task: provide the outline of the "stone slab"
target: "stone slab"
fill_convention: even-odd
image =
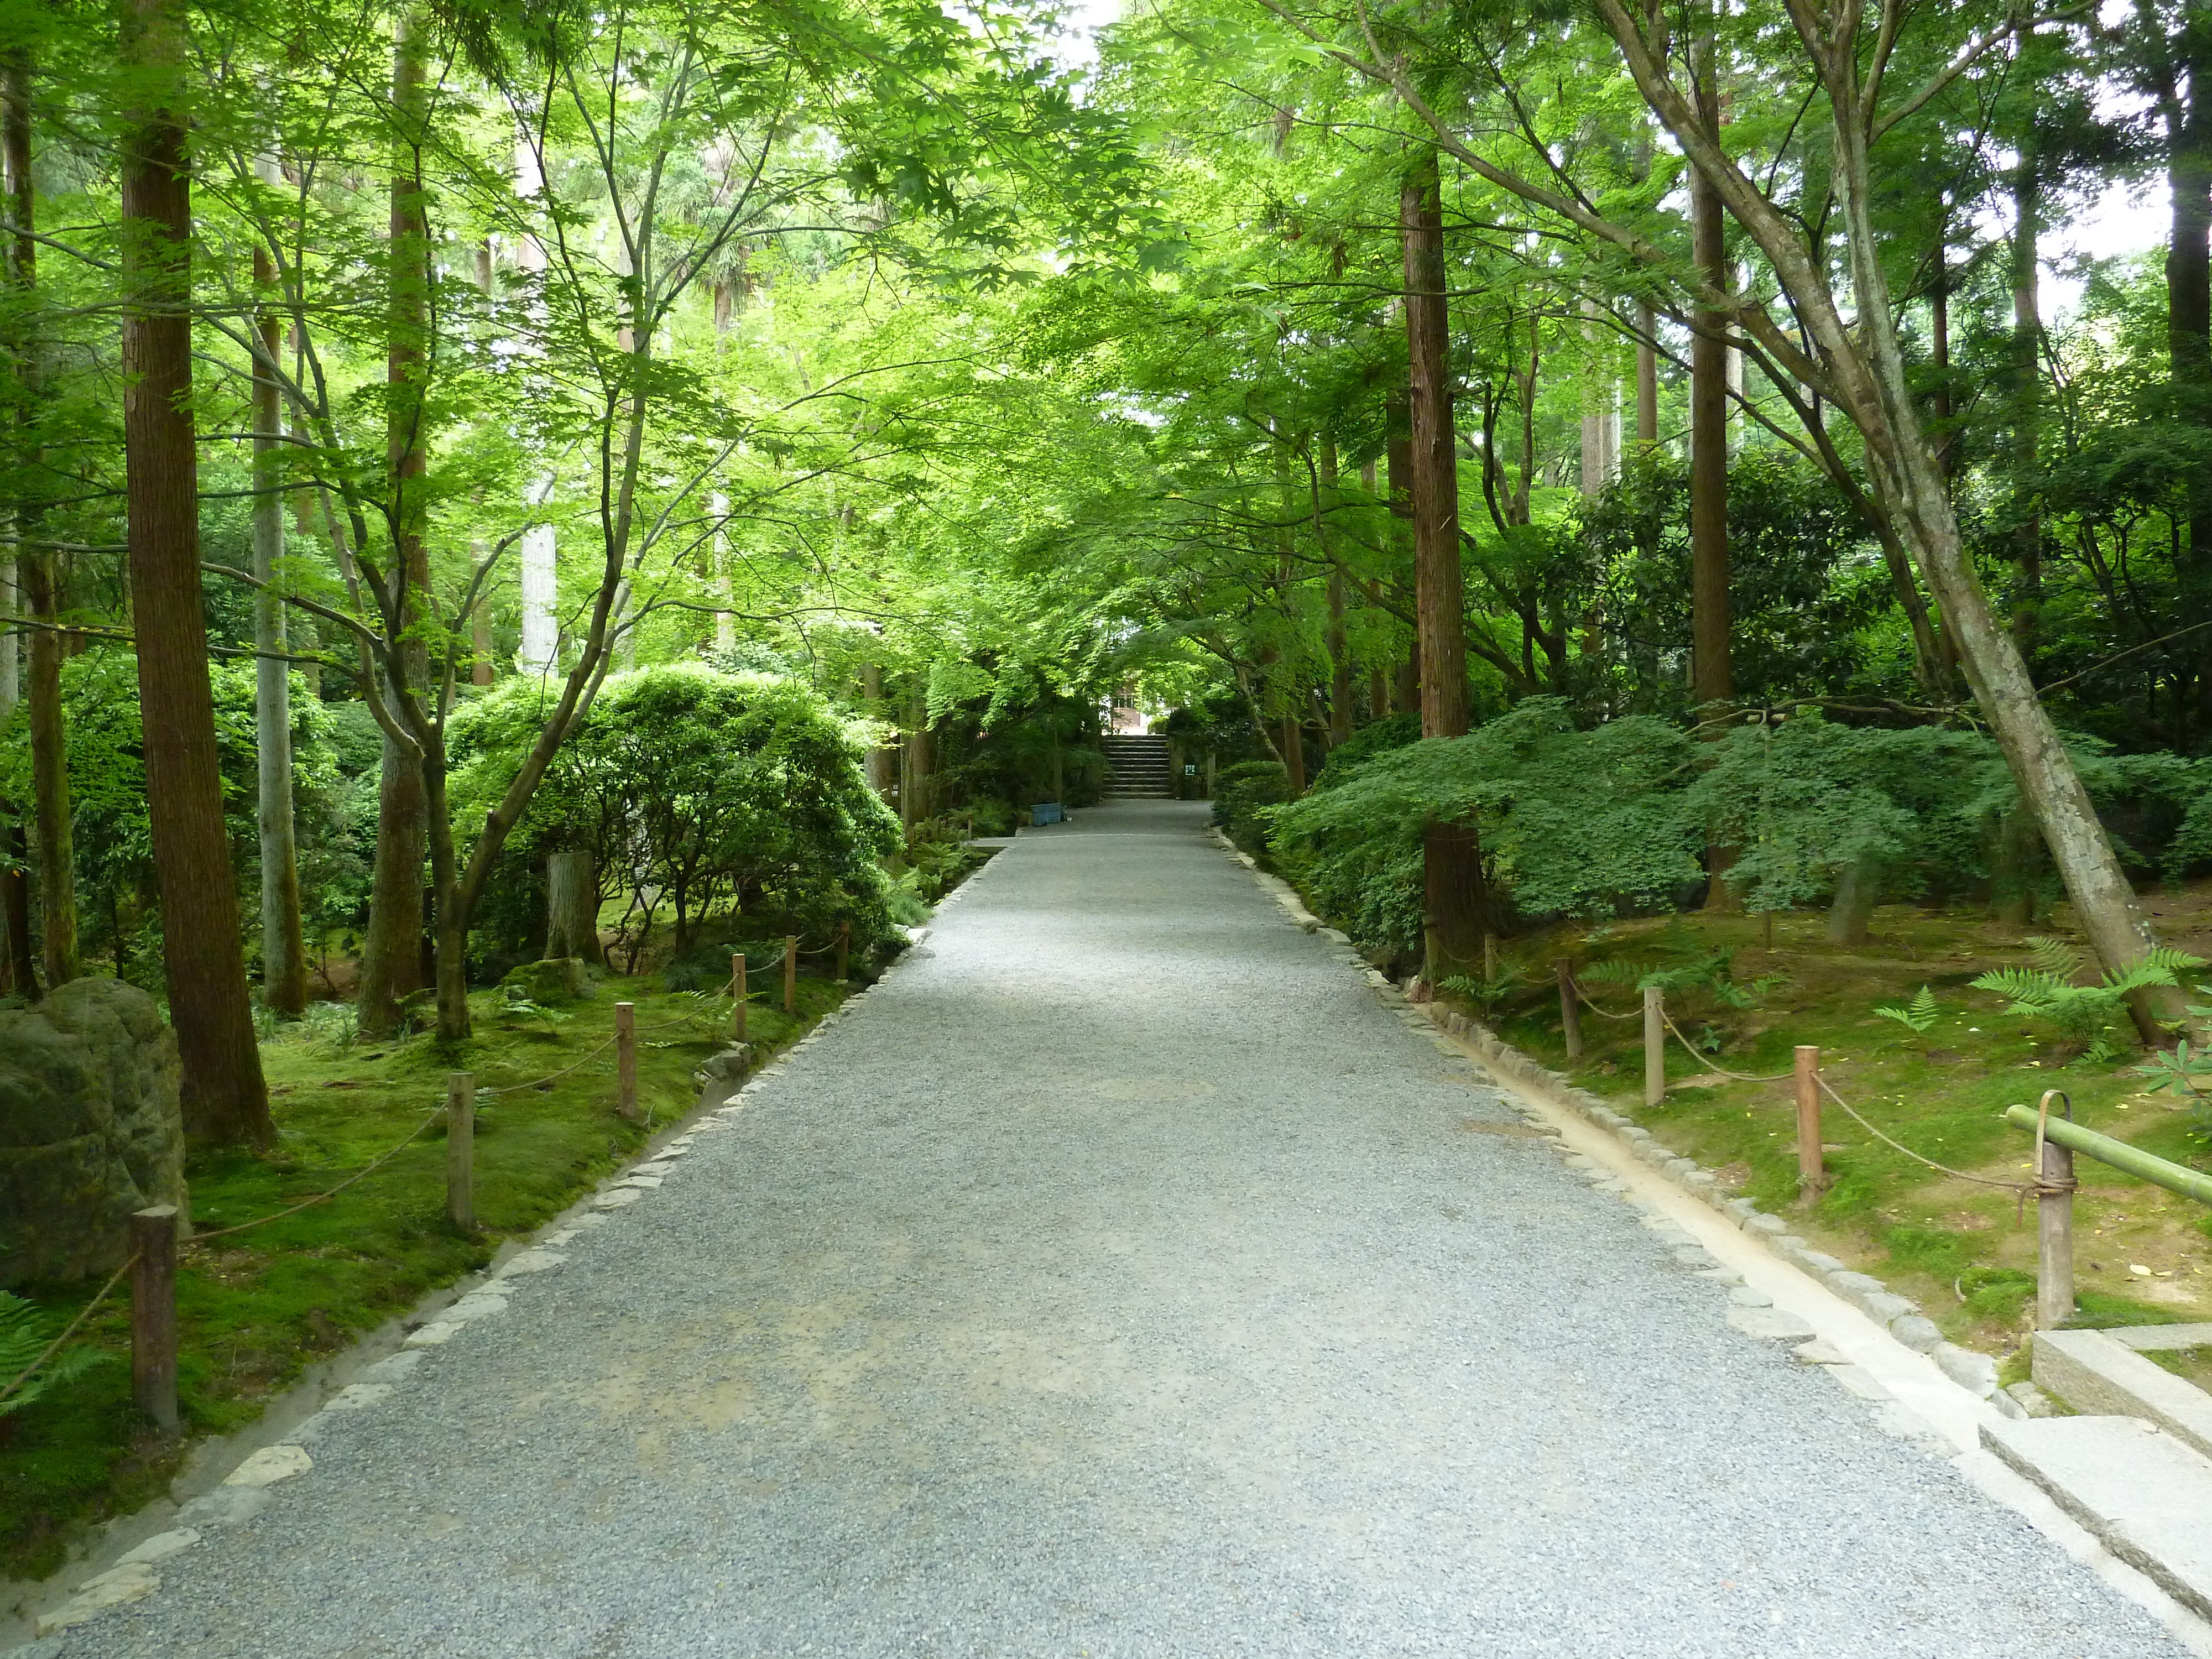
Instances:
[[[1727,1310],[1729,1325],[1745,1334],[1765,1340],[1801,1341],[1816,1335],[1811,1324],[1798,1316],[1778,1308],[1732,1306]]]
[[[237,1487],[264,1487],[302,1474],[313,1467],[313,1459],[302,1447],[292,1444],[278,1444],[263,1448],[246,1458],[223,1482],[225,1486]]]
[[[2197,1322],[2171,1325],[2110,1328],[2102,1333],[2127,1347],[2140,1352],[2156,1352],[2199,1346],[2212,1346],[2212,1323]]]
[[[109,1607],[151,1595],[160,1586],[160,1579],[146,1564],[136,1563],[117,1567],[87,1582],[67,1602],[37,1620],[37,1635],[43,1637],[83,1622]]]
[[[2212,1457],[2212,1395],[2160,1367],[2105,1330],[2053,1330],[2036,1333],[2031,1376],[2037,1385],[2081,1413],[2143,1419],[2186,1442],[2200,1453]]]
[[[2120,1559],[2138,1569],[2199,1616],[2212,1617],[2212,1459],[2140,1419],[2105,1415],[1984,1422],[1980,1435],[1986,1448],[2046,1492]]]

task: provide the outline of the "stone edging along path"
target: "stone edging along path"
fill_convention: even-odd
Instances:
[[[1672,1152],[1646,1130],[1611,1109],[1603,1099],[1511,1047],[1480,1023],[1434,1004],[1407,1001],[1406,1005],[1471,1048],[1488,1067],[1516,1087],[1583,1118],[1623,1143],[1633,1155],[1739,1228],[1761,1239],[1774,1254],[1808,1274],[1863,1313],[1910,1349],[1928,1355],[1946,1376],[2006,1415],[2021,1419],[2030,1414],[2021,1401],[1997,1388],[1997,1364],[1990,1356],[1951,1344],[1914,1301],[1891,1291],[1884,1283],[1812,1248],[1781,1218],[1760,1211],[1747,1199],[1731,1197],[1711,1171]],[[1252,872],[1302,926],[1349,945],[1349,938],[1312,916],[1290,884],[1259,868],[1255,861],[1216,830],[1215,839]],[[1371,967],[1366,975],[1380,991],[1403,999],[1403,991]]]
[[[180,1505],[166,1528],[144,1537],[90,1577],[76,1579],[68,1597],[35,1614],[35,1637],[43,1639],[161,1589],[159,1564],[194,1547],[207,1531],[248,1520],[270,1502],[268,1488],[313,1471],[313,1444],[326,1417],[380,1406],[403,1387],[428,1348],[443,1345],[472,1321],[505,1314],[522,1278],[559,1269],[567,1259],[559,1249],[660,1188],[666,1171],[692,1150],[696,1137],[727,1128],[756,1085],[780,1073],[792,1055],[814,1043],[875,988],[872,983],[855,990],[716,1107],[700,1106],[671,1126],[673,1133],[539,1230],[529,1243],[501,1258],[455,1297],[452,1286],[431,1292],[401,1324],[411,1327],[398,1351],[367,1366],[328,1365],[337,1375],[352,1376],[313,1411],[246,1455],[215,1486]],[[933,907],[932,919],[961,898],[989,866],[987,860]],[[110,1524],[110,1537],[137,1532],[137,1516],[125,1516]],[[920,945],[932,929],[927,924],[909,932],[908,948]],[[256,1437],[250,1431],[232,1443],[240,1451]],[[24,1653],[24,1659],[46,1650],[42,1639]],[[107,1552],[95,1547],[87,1559],[98,1562]],[[899,970],[895,960],[875,984]]]

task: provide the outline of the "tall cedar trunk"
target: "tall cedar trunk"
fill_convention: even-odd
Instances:
[[[901,759],[899,797],[902,823],[910,830],[930,817],[930,774],[932,761],[926,695],[918,690],[909,694]]]
[[[2039,238],[2041,212],[2039,172],[2031,139],[2010,177],[2016,221],[2009,252],[2013,315],[2011,386],[2012,441],[2010,459],[2015,520],[2012,540],[2016,571],[2012,617],[2012,631],[2022,655],[2032,662],[2039,645],[2042,599],[2042,522],[2034,498],[2034,479],[2039,465],[2041,390]]]
[[[295,825],[286,606],[274,586],[256,591],[256,690],[263,987],[264,1004],[283,1018],[297,1018],[304,1012],[307,989]],[[257,579],[273,584],[284,551],[281,419],[278,384],[273,369],[281,341],[275,307],[264,305],[257,321],[268,363],[256,362],[252,385],[253,455],[252,561]],[[256,280],[264,289],[274,278],[267,252],[256,248]]]
[[[576,957],[596,966],[605,959],[598,932],[599,895],[594,857],[588,848],[571,848],[553,851],[547,859],[547,927],[544,955],[548,957]]]
[[[0,60],[0,179],[17,233],[0,241],[0,255],[9,285],[27,293],[34,283],[36,242],[30,233],[34,206],[30,169],[29,72],[26,54],[19,49]],[[34,1000],[39,994],[29,934],[29,902],[20,827],[12,821],[0,828],[0,991]],[[21,637],[13,627],[0,623],[0,726],[11,718],[20,696]],[[18,616],[16,543],[0,547],[0,617]],[[19,380],[27,380],[28,340],[9,341]],[[0,799],[0,823],[17,818],[17,808],[13,802]],[[18,518],[10,526],[21,535],[23,524]]]
[[[414,623],[428,579],[423,529],[427,440],[422,394],[427,367],[429,247],[422,187],[419,138],[424,63],[415,20],[403,12],[394,40],[392,106],[398,121],[390,183],[387,382],[387,466],[394,540],[386,574],[397,591],[390,596],[404,629]],[[422,754],[386,732],[384,744],[370,914],[363,949],[358,1004],[358,1028],[368,1036],[387,1036],[399,1027],[399,999],[423,987],[424,868],[428,852],[428,799]],[[392,653],[386,691],[392,699],[428,692],[427,647],[410,641]]]
[[[880,799],[889,803],[896,793],[898,757],[896,746],[878,745],[869,749],[866,760],[866,778],[871,787]],[[888,721],[883,696],[881,666],[872,661],[862,665],[862,686],[864,711],[872,720]]]
[[[78,976],[79,963],[70,787],[60,680],[64,637],[57,630],[61,616],[59,560],[53,550],[42,546],[43,516],[33,501],[27,501],[16,520],[22,601],[35,626],[28,631],[27,697],[33,775],[33,821],[42,927],[40,953],[48,990]],[[27,331],[36,328],[30,312],[36,289],[36,226],[30,113],[31,69],[27,52],[20,49],[7,53],[0,93],[0,167],[3,165],[9,216],[16,233],[8,239],[8,275]],[[44,368],[39,341],[28,331],[10,343],[22,396],[17,449],[18,477],[27,481],[40,477],[44,469],[35,428]]]
[[[185,51],[182,0],[127,0],[122,51],[126,71],[147,102],[128,116],[120,147],[123,278],[126,303],[122,333],[129,567],[136,632],[148,811],[161,896],[165,977],[181,1057],[183,1120],[187,1134],[204,1142],[267,1144],[274,1135],[255,1039],[222,794],[202,597],[191,376],[189,269],[191,210],[184,115],[177,103]]]
[[[2185,419],[2201,428],[2212,428],[2212,26],[2192,21],[2178,34],[2175,97],[2168,120],[2168,179],[2171,193],[2171,233],[2166,260],[2170,364],[2177,404]],[[2212,610],[2212,469],[2197,467],[2188,477],[2186,550],[2179,582],[2181,614],[2187,622],[2203,621]],[[2200,634],[2190,647],[2204,696],[2212,699],[2212,647]]]
[[[1280,749],[1285,769],[1289,796],[1294,799],[1303,795],[1307,787],[1304,757],[1302,720],[1295,706],[1282,717]]]
[[[27,546],[21,561],[27,613],[38,625],[29,631],[26,690],[33,785],[33,840],[41,931],[40,957],[46,989],[51,990],[78,976],[80,971],[76,902],[74,881],[70,790],[66,763],[65,732],[60,682],[64,640],[57,629],[60,611],[56,556],[50,550]]]
[[[1348,740],[1353,730],[1353,673],[1346,637],[1346,600],[1345,578],[1340,568],[1333,567],[1328,580],[1328,623],[1327,645],[1332,665],[1328,740],[1331,750]]]
[[[1449,358],[1449,325],[1438,173],[1435,153],[1426,152],[1401,189],[1401,216],[1409,360],[1410,492],[1414,546],[1423,737],[1461,737],[1468,730],[1464,611]],[[1435,823],[1424,831],[1425,975],[1432,985],[1449,975],[1482,972],[1488,908],[1478,831],[1472,823]]]
[[[1327,742],[1331,749],[1348,739],[1352,731],[1352,672],[1346,640],[1346,600],[1344,574],[1340,565],[1331,562],[1327,590],[1328,626],[1326,643],[1332,667]],[[1319,465],[1320,484],[1326,506],[1332,510],[1338,501],[1339,460],[1334,441],[1327,439],[1322,443]]]
[[[1389,392],[1385,401],[1385,460],[1389,507],[1392,516],[1389,552],[1393,567],[1392,586],[1401,598],[1410,591],[1412,570],[1413,464],[1409,388]],[[1389,713],[1418,713],[1420,708],[1420,657],[1418,626],[1409,642],[1407,658],[1397,666]]]
[[[1656,315],[1650,303],[1640,303],[1638,309],[1639,338],[1636,353],[1636,428],[1638,443],[1647,449],[1658,444],[1660,435],[1659,426],[1657,356],[1656,346]]]
[[[1729,318],[1718,310],[1700,308],[1696,316],[1692,351],[1690,494],[1692,637],[1691,700],[1701,720],[1712,720],[1734,696],[1731,656],[1728,509],[1729,350],[1723,340]],[[1689,184],[1693,263],[1703,283],[1724,291],[1733,285],[1726,252],[1724,211],[1718,193],[1703,176],[1693,172]],[[1741,907],[1740,898],[1725,877],[1735,861],[1736,848],[1709,837],[1705,863],[1710,879],[1706,908],[1730,912]],[[1708,112],[1717,108],[1711,35],[1707,32],[1694,46],[1698,96]]]

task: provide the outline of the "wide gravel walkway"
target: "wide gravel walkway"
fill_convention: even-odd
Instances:
[[[550,1659],[1189,1656],[2168,1656],[2180,1651],[2150,1621],[1931,1455],[1892,1438],[1826,1376],[1725,1323],[1723,1288],[1691,1275],[1619,1200],[1586,1188],[1458,1061],[1406,1027],[1327,938],[1303,934],[1181,805],[1128,803],[1002,852],[902,965],[827,1035],[753,1087],[731,1127],[703,1136],[654,1192],[563,1246],[564,1265],[514,1279],[508,1310],[468,1323],[373,1406],[317,1419],[311,1468],[159,1569],[161,1591],[56,1638],[59,1655]]]

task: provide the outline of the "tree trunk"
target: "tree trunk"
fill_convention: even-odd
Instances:
[[[182,1065],[182,1111],[187,1134],[204,1142],[267,1144],[274,1135],[252,1025],[237,901],[224,820],[203,609],[191,388],[190,185],[179,84],[185,57],[184,9],[179,0],[129,0],[122,27],[124,66],[145,103],[127,116],[120,147],[123,276],[126,302],[122,336],[129,567],[137,640],[148,810],[162,907],[164,970]]]
[[[296,1019],[305,1010],[306,981],[293,796],[291,728],[286,606],[275,586],[258,589],[255,598],[257,660],[256,714],[264,1002],[280,1017]],[[256,577],[276,584],[284,550],[281,421],[278,383],[271,368],[256,363],[252,386],[253,458],[252,560]],[[274,307],[264,307],[257,319],[260,338],[272,366],[279,348],[279,321]],[[256,283],[266,286],[275,273],[265,251],[256,249]]]
[[[1735,695],[1730,659],[1729,574],[1728,513],[1728,428],[1726,315],[1702,308],[1697,313],[1692,350],[1690,507],[1691,528],[1692,702],[1708,718]],[[1725,288],[1729,277],[1725,255],[1723,208],[1718,194],[1693,173],[1690,192],[1696,268],[1709,283]]]
[[[1965,550],[1948,489],[1913,410],[1870,205],[1871,166],[1850,130],[1838,122],[1838,167],[1867,365],[1877,408],[1854,411],[1854,418],[1879,436],[1871,463],[1890,475],[1885,492],[1932,592],[1969,684],[2064,884],[2082,933],[2105,969],[2121,969],[2142,959],[2153,938],[2093,803],[2042,702],[2014,639],[1998,625]],[[2130,999],[2131,1013],[2145,1042],[2163,1041],[2162,1024],[2186,1020],[2186,1000],[2179,987],[2153,988]]]
[[[387,597],[404,631],[416,621],[429,581],[425,543],[427,447],[425,393],[430,252],[422,185],[419,123],[422,118],[423,59],[416,20],[404,12],[396,30],[392,105],[398,123],[391,173],[387,362],[387,473],[394,540],[386,575],[392,590]],[[421,751],[386,732],[369,921],[364,941],[357,1010],[358,1028],[365,1036],[389,1036],[400,1026],[399,1000],[423,987],[424,868],[428,852],[428,799]],[[428,679],[427,647],[410,640],[392,653],[386,695],[393,700],[426,691]]]
[[[549,958],[574,957],[593,965],[605,959],[598,932],[600,900],[593,855],[589,848],[574,848],[554,851],[547,858],[547,927],[544,955]]]
[[[33,820],[42,929],[41,954],[48,991],[80,974],[70,796],[59,672],[64,653],[58,560],[53,550],[40,545],[44,515],[34,504],[27,504],[17,518],[20,577],[25,611],[36,625],[28,631],[27,697],[33,777]],[[31,66],[25,50],[8,52],[0,72],[0,171],[4,171],[8,212],[15,233],[8,238],[7,276],[26,331],[10,343],[22,395],[17,452],[19,477],[27,482],[44,471],[36,428],[44,366],[31,311],[36,297],[36,228],[30,112]]]
[[[1729,351],[1723,338],[1729,319],[1720,311],[1701,308],[1696,313],[1692,351],[1690,476],[1689,479],[1692,576],[1691,701],[1701,720],[1719,716],[1734,695],[1731,656],[1728,507]],[[1726,252],[1724,210],[1717,191],[1694,170],[1689,183],[1693,263],[1704,282],[1724,291],[1734,285]],[[1729,914],[1741,909],[1741,897],[1725,878],[1737,859],[1735,847],[1709,836],[1705,860],[1710,882],[1705,908]],[[1703,109],[1717,108],[1710,22],[1693,46],[1698,98]]]
[[[35,204],[32,179],[28,56],[21,48],[0,58],[0,179],[17,233],[0,241],[7,283],[27,302],[34,288],[36,243],[31,233]],[[0,990],[34,1000],[39,994],[29,932],[29,901],[21,836],[15,803],[0,799]],[[12,626],[0,623],[0,728],[11,719],[21,693],[19,635]],[[18,616],[17,545],[0,546],[0,617]],[[29,338],[9,342],[19,380],[28,381]],[[15,517],[9,525],[21,537],[24,520]]]
[[[1449,325],[1438,172],[1435,153],[1426,151],[1401,191],[1401,221],[1409,359],[1410,503],[1414,543],[1422,730],[1424,738],[1462,736],[1468,730],[1464,611],[1449,358]],[[1481,970],[1486,903],[1479,832],[1473,823],[1438,824],[1424,830],[1424,869],[1426,975],[1432,985],[1449,975]]]
[[[868,750],[865,763],[868,785],[887,804],[895,795],[897,780],[898,751],[896,746],[875,745]],[[868,661],[862,667],[862,690],[864,710],[871,720],[888,723],[883,698],[882,670],[878,664]]]
[[[2166,259],[2170,369],[2179,414],[2201,429],[2212,429],[2212,27],[2198,21],[2179,34],[2176,116],[2168,131],[2168,177],[2171,193],[2171,234]],[[2212,471],[2198,466],[2188,477],[2186,551],[2179,580],[2180,613],[2187,622],[2202,621],[2212,609]],[[2212,696],[2212,648],[2201,635],[2190,643],[2189,655]]]
[[[2015,520],[2013,539],[2016,569],[2011,629],[2021,654],[2032,663],[2039,647],[2042,599],[2042,524],[2033,498],[2039,465],[2041,389],[2039,239],[2041,213],[2039,173],[2031,142],[2010,176],[2016,221],[2009,251],[2013,309],[2012,416],[2011,468]]]
[[[899,794],[902,823],[909,831],[930,817],[930,792],[931,749],[926,695],[917,690],[909,695],[902,753]]]
[[[1342,568],[1332,561],[1327,584],[1328,625],[1326,645],[1332,667],[1327,744],[1332,749],[1350,738],[1352,729],[1352,670],[1346,641],[1346,594]],[[1321,448],[1319,475],[1325,505],[1333,510],[1339,499],[1338,454],[1334,441],[1323,441]]]
[[[1660,439],[1659,424],[1657,356],[1654,343],[1657,325],[1656,313],[1650,303],[1640,303],[1638,309],[1639,338],[1636,352],[1636,415],[1638,443],[1647,449],[1656,445]]]
[[[61,612],[54,554],[33,547],[21,558],[26,610],[35,623],[28,641],[27,696],[33,787],[33,838],[41,926],[41,957],[46,989],[51,990],[78,976],[80,970],[71,819],[71,793],[66,761],[66,738],[60,679],[64,638],[56,629]]]
[[[1293,690],[1293,711],[1282,717],[1280,746],[1285,769],[1289,797],[1294,800],[1303,795],[1307,788],[1303,738],[1303,723],[1295,708],[1297,693]]]

